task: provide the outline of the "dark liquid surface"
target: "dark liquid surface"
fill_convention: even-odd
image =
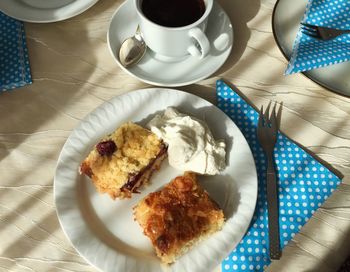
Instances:
[[[205,11],[205,5],[203,0],[143,0],[142,3],[141,8],[145,16],[150,20],[160,25],[168,27],[180,27],[188,25],[193,23],[199,19],[203,15]]]

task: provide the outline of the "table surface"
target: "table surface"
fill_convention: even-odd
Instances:
[[[81,258],[65,236],[59,225],[53,200],[53,178],[58,155],[69,134],[87,114],[102,103],[117,95],[149,86],[124,73],[113,60],[107,48],[106,33],[112,15],[122,0],[103,0],[84,13],[66,21],[48,24],[25,24],[33,81],[32,85],[0,95],[0,242],[0,271],[97,271]],[[224,7],[232,21],[235,33],[235,42],[232,53],[222,68],[211,77],[192,85],[178,88],[215,102],[215,80],[222,78],[235,85],[257,108],[273,100],[282,105],[281,131],[305,147],[345,176],[340,186],[285,248],[282,259],[274,262],[268,267],[268,271],[335,271],[349,253],[350,233],[350,99],[333,93],[317,85],[301,74],[282,76],[287,63],[275,43],[272,33],[271,18],[275,0],[220,0],[220,4]]]

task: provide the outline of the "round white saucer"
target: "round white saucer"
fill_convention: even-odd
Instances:
[[[0,11],[11,17],[22,21],[38,23],[47,23],[59,21],[67,19],[75,16],[83,12],[95,4],[99,0],[0,0]]]
[[[142,60],[136,65],[127,69],[121,65],[118,56],[118,51],[123,41],[135,33],[138,23],[136,12],[132,5],[132,1],[125,1],[114,14],[112,18],[107,36],[109,49],[113,57],[122,69],[131,75],[147,83],[160,86],[181,86],[190,84],[206,78],[212,74],[223,65],[230,54],[233,42],[233,29],[229,18],[222,8],[215,2],[211,13],[209,17],[206,33],[211,45],[211,49],[208,55],[202,59],[190,56],[180,59],[167,59],[159,57],[148,49]]]

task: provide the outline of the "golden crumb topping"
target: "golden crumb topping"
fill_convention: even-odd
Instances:
[[[160,191],[151,193],[138,204],[135,208],[135,215],[136,219],[142,227],[146,236],[148,236],[156,249],[158,255],[177,254],[185,244],[199,236],[205,233],[213,227],[217,230],[217,225],[223,223],[224,217],[223,213],[215,202],[211,200],[207,192],[201,188],[197,182],[196,177],[194,173],[185,173],[184,176],[177,177]]]
[[[83,162],[80,169],[84,173],[90,176],[100,192],[109,192],[113,198],[113,192],[118,192],[121,187],[127,182],[132,175],[135,175],[150,164],[157,156],[164,146],[161,140],[152,132],[132,122],[128,122],[119,127],[117,130],[100,141],[94,148]]]

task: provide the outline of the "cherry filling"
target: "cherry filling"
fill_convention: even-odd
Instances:
[[[121,187],[121,191],[128,191],[135,192],[136,189],[142,185],[143,184],[138,184],[139,181],[143,174],[153,166],[157,159],[163,155],[167,152],[167,147],[164,145],[163,144],[160,151],[157,155],[150,163],[138,172],[133,174],[130,174],[129,177],[128,181]]]

